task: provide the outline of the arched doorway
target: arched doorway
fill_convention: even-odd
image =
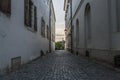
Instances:
[[[85,32],[84,30],[85,34],[85,46],[86,52],[86,56],[89,56],[89,50],[88,52],[89,46],[89,45],[91,42],[91,8],[89,3],[88,3],[85,8],[85,22],[84,20],[85,24]]]

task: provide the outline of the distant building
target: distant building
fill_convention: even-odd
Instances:
[[[66,38],[66,48],[69,50],[73,51],[74,53],[78,53],[81,55],[83,55],[100,60],[106,62],[110,64],[114,64],[114,58],[116,55],[120,55],[120,17],[120,1],[118,0],[64,0],[65,19],[66,29],[65,28]]]
[[[12,68],[16,68],[22,64],[26,63],[38,57],[43,53],[45,54],[51,50],[49,49],[56,50],[54,49],[55,43],[55,15],[53,5],[51,0],[51,6],[50,5],[50,1],[48,0],[2,0],[0,3],[0,74],[1,74]],[[52,33],[49,32],[53,31],[52,32]],[[51,44],[51,46],[48,45]],[[51,37],[52,39],[49,38]],[[49,8],[51,7],[51,9]]]
[[[51,46],[53,52],[55,49],[55,35],[56,37],[55,32],[55,24],[56,20],[54,8],[53,3],[51,3],[51,44],[52,48]],[[51,1],[52,1],[53,0],[51,0]]]

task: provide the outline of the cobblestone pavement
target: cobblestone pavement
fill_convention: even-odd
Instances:
[[[22,69],[7,75],[0,77],[0,80],[120,80],[120,73],[117,72],[107,68],[100,65],[87,60],[83,59],[79,57],[64,51],[57,51],[54,53],[52,53],[40,58],[40,59],[37,60],[32,62],[32,63],[25,65]]]

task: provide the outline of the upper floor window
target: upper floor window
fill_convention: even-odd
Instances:
[[[11,0],[0,0],[0,11],[4,13],[9,16],[11,13]]]
[[[25,0],[25,20],[24,18],[25,22],[25,25],[32,29],[32,30],[37,31],[37,7],[35,6],[34,5],[32,1],[33,0]]]

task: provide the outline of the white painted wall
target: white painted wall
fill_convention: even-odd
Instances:
[[[119,22],[117,18],[119,18],[117,14],[116,16],[117,12],[119,15],[119,10],[118,12],[115,10],[120,8],[120,5],[116,6],[116,1],[114,0],[82,0],[78,1],[79,0],[75,0],[74,2],[73,0],[73,21],[74,31],[73,36],[73,42],[74,52],[79,51],[79,53],[85,55],[85,23],[85,8],[87,3],[89,3],[91,8],[91,38],[91,42],[89,42],[87,47],[90,49],[91,49],[90,56],[91,57],[101,60],[106,61],[112,63],[115,55],[120,55],[119,50],[120,52],[120,32],[117,32],[117,27]],[[76,20],[79,19],[79,35],[80,40],[79,49],[76,49],[76,28],[78,29],[76,26]],[[79,4],[80,4],[80,1],[82,1],[84,1],[82,2],[80,7],[76,13],[77,14],[74,14],[77,9]],[[67,32],[68,34],[69,32],[69,25],[66,26]],[[65,39],[67,40],[66,43],[69,44],[70,40],[71,39]],[[68,23],[71,21],[68,19],[66,19]],[[112,49],[112,50],[110,53],[109,50]],[[69,16],[69,14],[66,15]],[[119,4],[120,4],[120,2],[118,3]],[[67,34],[66,36],[68,36]],[[116,51],[118,52],[115,52]]]
[[[24,0],[11,0],[11,15],[12,16],[8,17],[4,14],[1,11],[0,14],[0,46],[0,68],[1,70],[7,66],[11,66],[11,58],[21,56],[22,60],[22,63],[25,63],[39,56],[40,54],[40,50],[43,50],[45,52],[49,50],[49,41],[41,36],[41,17],[43,17],[45,21],[46,25],[49,25],[49,5],[47,5],[47,0],[33,0],[33,2],[37,7],[37,24],[38,22],[37,26],[38,30],[37,32],[33,32],[29,30],[28,29],[25,25],[24,22]],[[54,45],[53,46],[54,48]]]

